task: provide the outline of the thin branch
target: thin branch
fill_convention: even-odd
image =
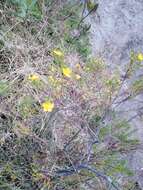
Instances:
[[[98,8],[98,4],[95,4],[94,8],[93,8],[87,13],[88,14],[81,18],[81,19],[78,25],[78,30],[80,26],[83,21],[94,11],[94,13],[97,9]],[[85,0],[84,6],[86,7],[86,2]],[[84,11],[85,11],[85,10],[84,9]]]

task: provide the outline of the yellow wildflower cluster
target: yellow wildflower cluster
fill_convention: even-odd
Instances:
[[[60,94],[61,96],[61,84],[63,80],[64,79],[60,79],[58,75],[58,67],[60,72],[61,69],[61,72],[64,76],[68,78],[72,78],[77,80],[81,79],[81,76],[78,74],[73,72],[73,71],[70,67],[66,66],[64,62],[61,62],[61,65],[56,65],[51,67],[51,73],[49,77],[48,78],[49,82],[53,84],[56,89],[56,92],[55,97],[59,97]],[[48,112],[52,112],[55,106],[53,101],[52,101],[49,100],[42,103],[41,106],[43,110],[43,111]],[[51,55],[55,58],[64,58],[64,53],[59,49],[54,49],[53,51],[52,49]],[[36,74],[31,74],[28,76],[28,80],[32,82],[35,82],[40,81],[40,76]],[[75,65],[76,71],[81,69],[81,67],[79,63]],[[58,89],[58,94],[57,92]],[[56,77],[55,75],[56,73]],[[60,84],[60,88],[59,86]],[[53,94],[54,96],[54,93]]]

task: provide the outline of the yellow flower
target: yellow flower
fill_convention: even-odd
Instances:
[[[54,103],[50,101],[46,101],[42,103],[42,107],[45,112],[52,112],[52,111],[54,108]]]
[[[64,57],[64,53],[62,51],[58,49],[54,49],[52,52],[52,54],[53,56],[61,58]]]
[[[143,54],[141,53],[140,52],[137,56],[137,60],[141,62],[143,61]]]
[[[28,80],[33,81],[39,81],[40,79],[38,75],[34,74],[30,75],[28,78]]]
[[[63,75],[64,75],[69,78],[73,77],[72,76],[72,70],[71,69],[67,67],[63,67],[62,70]]]
[[[77,80],[81,79],[81,76],[77,74],[75,76]]]

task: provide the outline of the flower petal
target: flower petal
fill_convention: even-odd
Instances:
[[[141,53],[140,52],[137,56],[137,60],[141,62],[143,61],[143,54]]]
[[[30,75],[28,78],[28,80],[33,81],[39,81],[40,79],[40,77],[38,75],[34,74]]]
[[[61,69],[63,70],[62,71],[63,75],[69,78],[73,77],[72,76],[72,70],[70,68],[66,67],[65,67]]]
[[[60,50],[59,49],[55,49],[52,51],[52,55],[56,57],[60,57],[60,58],[64,57],[64,53]]]
[[[45,112],[52,112],[52,111],[54,108],[54,103],[50,101],[46,101],[42,103],[42,107]]]

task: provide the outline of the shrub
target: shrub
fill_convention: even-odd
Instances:
[[[130,75],[121,78],[116,72],[112,72],[106,67],[106,63],[100,58],[91,57],[88,36],[88,27],[83,24],[78,26],[81,20],[80,14],[83,7],[79,1],[68,2],[66,1],[60,5],[52,1],[48,1],[43,5],[46,7],[45,16],[40,16],[41,20],[38,21],[29,16],[41,15],[40,1],[29,1],[9,0],[7,5],[18,11],[12,19],[6,11],[5,16],[9,18],[8,24],[12,29],[7,31],[4,35],[6,42],[2,44],[3,48],[1,57],[3,58],[7,49],[11,52],[8,61],[8,67],[1,72],[0,79],[0,146],[0,189],[33,190],[57,190],[61,189],[72,190],[86,189],[93,185],[96,189],[108,189],[106,188],[125,189],[129,188],[133,185],[128,178],[134,174],[129,168],[128,164],[125,160],[125,154],[132,150],[134,150],[139,143],[137,139],[132,139],[129,135],[133,132],[128,121],[119,118],[115,111],[112,110],[112,105],[116,103],[117,107],[120,102],[116,101],[120,95],[120,90],[128,77],[134,72],[138,55],[132,54],[126,73]],[[11,27],[11,19],[17,22],[17,16],[25,18],[14,27]],[[139,92],[142,86],[141,82],[135,83],[132,92]],[[5,47],[12,41],[12,46]],[[143,56],[139,56],[140,60]]]

